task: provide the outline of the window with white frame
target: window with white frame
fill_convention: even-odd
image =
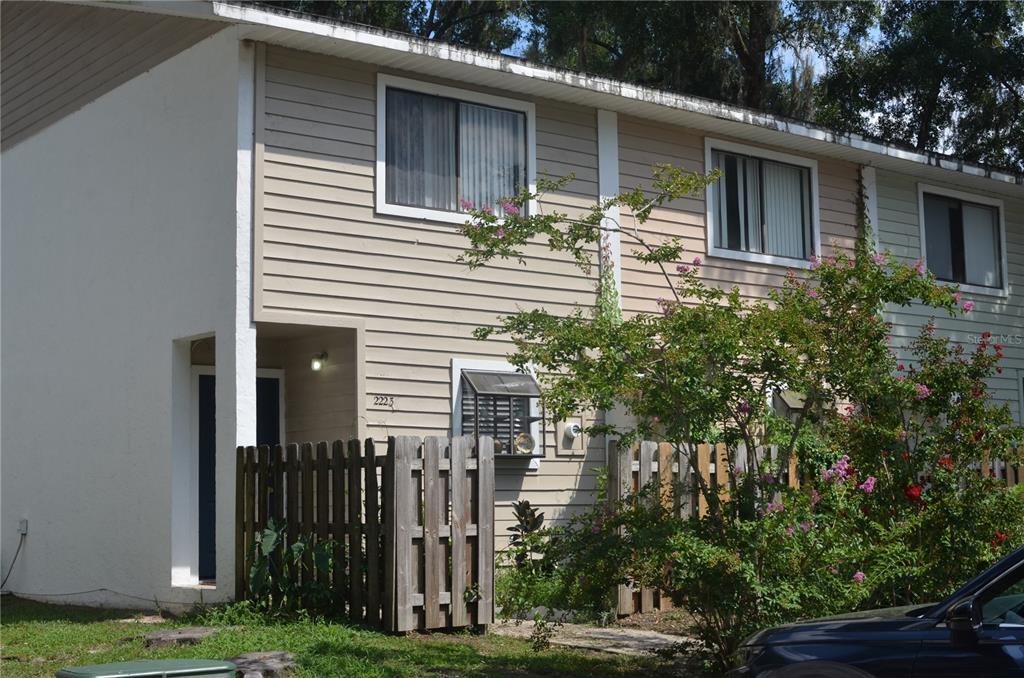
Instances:
[[[710,141],[707,156],[709,167],[720,171],[720,179],[709,187],[708,198],[709,236],[712,244],[709,254],[742,258],[770,263],[776,258],[791,260],[807,260],[816,252],[815,185],[816,162],[811,160],[720,142]]]
[[[927,267],[938,279],[971,287],[1001,290],[1004,286],[1001,216],[999,203],[952,192],[945,192],[927,187],[921,187],[922,231],[925,247],[925,259]]]
[[[531,185],[531,156],[534,106],[530,103],[381,75],[378,87],[379,101],[378,162],[377,207],[380,212],[463,223],[467,210],[487,206],[502,215],[501,200],[516,196]]]

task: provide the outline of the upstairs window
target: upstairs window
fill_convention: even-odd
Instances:
[[[531,103],[505,99],[383,76],[378,89],[381,97],[378,108],[383,123],[378,134],[378,211],[397,215],[464,223],[469,208],[488,206],[501,216],[500,199],[516,196],[530,185],[533,108]]]
[[[713,141],[708,152],[709,167],[720,171],[720,179],[709,187],[708,198],[709,235],[712,245],[709,254],[769,263],[792,265],[794,260],[806,262],[815,252],[817,234],[815,224],[815,162],[752,149],[741,153],[733,143],[723,147]]]
[[[938,279],[970,287],[1003,290],[1004,281],[1000,210],[998,205],[971,201],[960,196],[941,194],[924,189],[922,195],[924,249],[927,267]]]

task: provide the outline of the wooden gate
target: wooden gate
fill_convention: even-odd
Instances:
[[[249,573],[255,557],[255,544],[272,519],[286,525],[285,549],[305,538],[313,544],[333,539],[333,566],[329,574],[308,569],[304,576],[315,576],[330,589],[336,610],[352,620],[395,632],[489,624],[493,622],[494,550],[494,484],[493,439],[482,437],[475,446],[471,437],[389,438],[386,455],[377,455],[372,439],[237,448],[235,561],[236,600],[251,596]]]

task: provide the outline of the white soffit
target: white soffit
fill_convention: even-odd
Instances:
[[[389,68],[613,111],[655,121],[702,130],[710,133],[820,155],[983,191],[1024,199],[1024,176],[1017,176],[930,153],[922,153],[869,140],[854,134],[840,134],[822,128],[710,100],[666,92],[597,77],[525,63],[521,60],[361,27],[283,14],[252,6],[212,2],[215,17],[248,25],[241,30],[244,38],[376,64]]]

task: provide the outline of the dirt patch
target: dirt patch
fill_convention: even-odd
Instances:
[[[682,610],[672,610],[664,612],[657,611],[646,613],[639,613],[622,618],[613,623],[613,627],[627,628],[650,631],[670,635],[687,636],[694,620],[690,614]]]

